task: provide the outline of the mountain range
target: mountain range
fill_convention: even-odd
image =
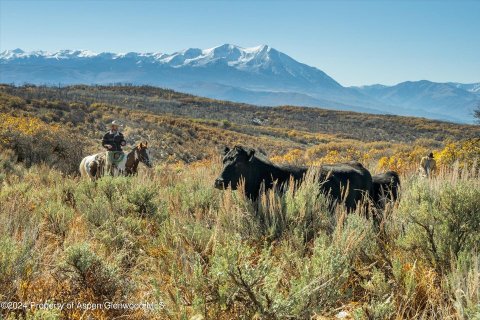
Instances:
[[[35,51],[29,52],[17,49],[0,52],[0,82],[19,84],[25,83],[54,85],[127,83],[159,86],[206,97],[268,106],[281,105],[296,105],[374,113],[409,115],[458,122],[473,122],[472,110],[480,104],[480,83],[466,84],[450,82],[446,83],[437,83],[425,80],[403,82],[393,86],[375,85],[356,87],[345,87],[320,70],[297,61],[285,54],[267,45],[245,48],[229,44],[207,49],[192,48],[170,54],[162,53],[140,53],[132,52],[119,54],[110,52],[96,53],[86,50],[63,50],[56,52]]]

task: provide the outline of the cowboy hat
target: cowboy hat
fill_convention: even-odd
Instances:
[[[123,126],[119,121],[115,120],[113,121],[112,121],[110,125],[113,126],[119,126],[119,127]]]

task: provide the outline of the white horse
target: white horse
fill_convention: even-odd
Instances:
[[[113,176],[126,175],[135,175],[138,171],[138,164],[141,162],[151,169],[152,164],[149,151],[147,146],[147,142],[141,143],[134,147],[113,169]],[[82,159],[79,168],[82,177],[89,177],[93,181],[103,176],[106,170],[105,165],[106,165],[105,161],[100,161],[103,153],[93,154]]]

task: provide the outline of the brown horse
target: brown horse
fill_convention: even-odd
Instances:
[[[116,176],[123,175],[128,176],[137,174],[139,163],[142,163],[151,169],[152,164],[147,144],[142,142],[133,148],[120,163],[118,163],[113,171],[113,175]],[[104,175],[105,171],[105,162],[106,152],[91,155],[84,158],[81,162],[79,168],[82,177],[89,177],[94,181]]]

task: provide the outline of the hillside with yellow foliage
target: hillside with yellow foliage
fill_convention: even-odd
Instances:
[[[0,89],[0,109],[2,117],[3,147],[8,149],[17,148],[17,153],[24,149],[34,149],[42,143],[51,145],[58,136],[58,146],[49,147],[55,153],[72,152],[71,158],[73,163],[79,162],[79,156],[101,151],[99,140],[110,122],[116,118],[125,124],[124,132],[130,145],[145,140],[149,140],[154,157],[157,161],[170,163],[179,161],[187,163],[214,157],[227,145],[241,144],[261,149],[275,161],[311,165],[349,160],[359,160],[374,171],[390,169],[403,172],[414,170],[421,157],[433,150],[440,164],[451,165],[457,160],[473,162],[478,156],[480,130],[479,126],[456,124],[425,119],[383,115],[370,115],[358,113],[308,108],[290,107],[269,108],[214,100],[187,95],[168,90],[150,87],[118,86],[74,86],[61,88],[29,86],[17,87],[2,85]],[[16,134],[28,139],[38,140],[37,146],[21,144],[13,147],[11,140],[5,140],[9,134]],[[68,173],[76,171],[73,165]],[[70,138],[74,140],[64,144]]]

